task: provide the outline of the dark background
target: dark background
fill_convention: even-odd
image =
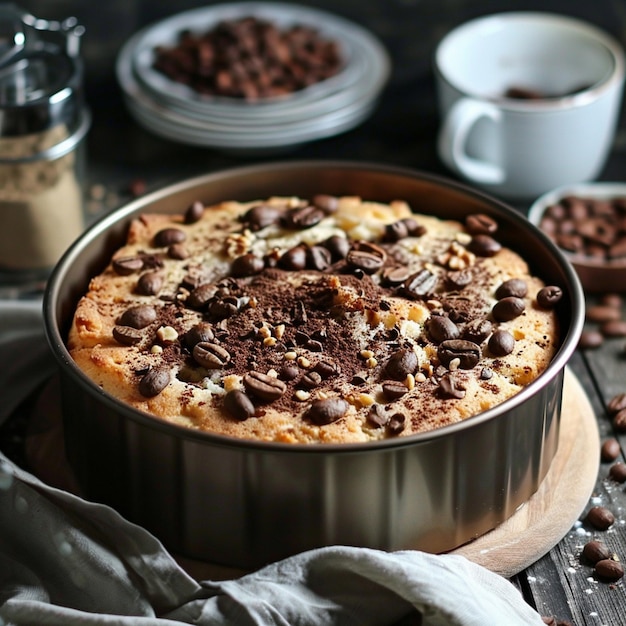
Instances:
[[[435,140],[439,121],[437,113],[432,62],[435,46],[445,33],[455,26],[477,16],[512,10],[538,10],[562,13],[587,20],[604,29],[626,45],[626,0],[449,0],[304,0],[300,3],[333,12],[364,26],[377,35],[389,52],[392,63],[392,74],[374,114],[358,128],[339,136],[312,143],[285,154],[247,157],[228,155],[209,149],[183,146],[156,137],[136,125],[125,109],[115,77],[115,59],[120,48],[129,37],[142,27],[183,10],[217,3],[182,0],[153,1],[149,0],[25,0],[18,5],[38,17],[54,19],[76,16],[86,29],[81,45],[86,67],[86,97],[94,119],[88,138],[88,182],[116,187],[120,193],[134,181],[142,181],[148,190],[197,174],[263,160],[327,158],[383,162],[449,175],[435,153]],[[623,114],[610,161],[600,176],[606,180],[623,180],[626,163],[626,139]]]

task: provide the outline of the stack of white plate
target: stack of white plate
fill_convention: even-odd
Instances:
[[[260,150],[290,147],[342,133],[360,124],[371,114],[390,74],[389,56],[381,43],[367,30],[349,21],[323,11],[302,6],[278,3],[242,2],[208,6],[180,13],[140,31],[125,44],[117,59],[117,76],[130,112],[142,126],[160,136],[182,143],[228,150]],[[171,80],[153,68],[156,46],[176,46],[180,32],[186,30],[201,34],[209,31],[221,21],[228,21],[250,16],[272,22],[282,30],[298,24],[316,29],[321,37],[338,42],[345,62],[338,74],[287,96],[252,103],[239,99],[203,95],[184,85]]]

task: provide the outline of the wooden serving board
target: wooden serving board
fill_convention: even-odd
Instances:
[[[507,578],[514,576],[549,551],[572,527],[586,506],[595,486],[600,462],[600,440],[594,412],[582,387],[572,372],[566,369],[559,446],[548,473],[537,492],[506,521],[493,530],[451,552],[463,556]],[[26,442],[26,451],[31,470],[43,481],[55,487],[77,493],[77,487],[64,455],[62,424],[58,386],[54,379],[44,391],[33,412]],[[197,580],[215,580],[233,578],[245,573],[240,570],[183,558],[177,558],[180,565]]]

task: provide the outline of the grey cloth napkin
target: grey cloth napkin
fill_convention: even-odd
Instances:
[[[342,546],[331,546],[293,556],[235,580],[198,582],[187,574],[154,536],[123,518],[112,509],[49,486],[0,454],[0,626],[79,625],[159,626],[171,624],[225,625],[368,625],[398,624],[430,626],[504,624],[511,626],[544,625],[542,618],[526,602],[510,582],[458,555],[431,555],[416,551],[389,552]],[[35,393],[56,369],[43,334],[39,302],[0,302],[0,423],[4,422],[24,399]]]

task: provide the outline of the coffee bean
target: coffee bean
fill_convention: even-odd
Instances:
[[[136,293],[143,295],[157,295],[160,291],[164,282],[164,277],[159,271],[151,271],[143,274],[138,279],[136,287]]]
[[[233,277],[244,277],[256,275],[263,271],[265,267],[265,263],[263,259],[251,253],[247,253],[234,259],[231,265],[230,272]]]
[[[580,349],[595,349],[600,347],[604,342],[604,335],[600,331],[593,329],[584,329],[580,335],[577,347]]]
[[[466,391],[463,387],[458,386],[453,376],[446,374],[439,381],[439,390],[443,398],[456,399],[462,399],[466,396]]]
[[[216,286],[212,283],[203,283],[193,288],[186,300],[185,304],[190,307],[196,309],[200,309],[204,308],[215,294],[216,292]]]
[[[185,260],[190,256],[188,251],[184,244],[180,243],[176,243],[169,246],[167,252],[168,257],[175,260]]]
[[[187,331],[183,338],[185,345],[191,350],[193,350],[194,346],[202,342],[209,343],[213,341],[215,337],[212,325],[207,322],[200,322]]]
[[[406,266],[394,266],[385,268],[384,268],[381,275],[381,281],[384,286],[395,287],[401,285],[409,278],[411,274],[409,270]]]
[[[226,319],[236,314],[240,307],[240,299],[235,296],[226,296],[224,297],[215,297],[209,300],[206,307],[208,315],[218,320]]]
[[[144,336],[141,331],[130,326],[116,325],[113,329],[112,334],[115,340],[122,345],[130,346],[140,343]]]
[[[365,274],[372,274],[381,269],[386,259],[386,252],[381,248],[375,244],[365,241],[358,241],[353,243],[345,258],[350,268],[362,270]]]
[[[405,348],[398,351],[392,355],[386,363],[385,370],[388,376],[393,379],[402,381],[406,379],[407,375],[412,374],[415,372],[419,364],[417,355],[413,350]]]
[[[608,403],[607,408],[609,415],[614,415],[623,410],[626,409],[626,393],[618,393],[611,398]]]
[[[463,329],[462,335],[464,339],[468,340],[480,345],[484,341],[490,336],[493,330],[493,325],[490,320],[477,318],[467,323]]]
[[[243,380],[244,386],[248,392],[264,401],[274,401],[281,397],[286,392],[286,387],[285,383],[277,378],[261,372],[253,371],[244,375]]]
[[[336,397],[332,398],[321,399],[314,401],[306,413],[306,417],[315,424],[320,426],[332,423],[343,417],[346,413],[349,407],[349,403],[341,398]]]
[[[255,414],[255,406],[249,397],[241,390],[236,389],[228,392],[224,397],[224,408],[231,416],[238,420],[243,421],[251,417]]]
[[[190,224],[198,222],[203,217],[204,211],[204,204],[200,201],[194,201],[186,210],[184,216],[184,220],[186,224]]]
[[[465,221],[465,225],[467,232],[473,235],[483,234],[484,235],[490,235],[495,233],[498,229],[498,225],[496,221],[488,215],[482,214],[470,214]]]
[[[559,286],[546,286],[539,290],[536,296],[537,305],[544,309],[553,309],[563,297],[563,292]]]
[[[291,271],[299,271],[305,269],[307,261],[306,249],[304,245],[298,245],[291,248],[284,253],[280,258],[278,263],[281,268]]]
[[[319,373],[323,380],[337,375],[340,373],[340,368],[334,362],[326,361],[319,361],[314,365],[313,371]]]
[[[484,234],[478,234],[473,236],[467,247],[470,252],[480,257],[492,257],[500,251],[502,247],[500,243],[488,235]]]
[[[590,322],[598,323],[602,323],[615,320],[619,320],[621,316],[621,311],[613,307],[602,305],[596,305],[587,307],[585,315],[587,320]]]
[[[604,440],[601,446],[601,461],[606,462],[614,461],[620,454],[620,445],[618,441],[614,438],[611,438]]]
[[[298,207],[287,210],[283,215],[281,219],[281,223],[283,227],[290,229],[304,230],[317,225],[325,216],[324,212],[320,209],[313,205],[309,205],[302,207]]]
[[[600,328],[600,332],[606,337],[611,337],[615,338],[620,337],[626,337],[626,320],[612,320],[602,324]]]
[[[199,342],[193,347],[192,354],[195,361],[201,366],[207,369],[220,369],[230,362],[231,356],[227,350],[219,344],[208,342]]]
[[[623,483],[626,482],[626,464],[622,462],[616,462],[610,467],[608,475],[613,480],[619,483]]]
[[[122,276],[126,276],[141,271],[144,265],[144,261],[142,257],[138,256],[128,256],[124,257],[121,257],[112,261],[112,267],[116,274]]]
[[[522,279],[516,278],[505,280],[497,289],[495,295],[498,300],[508,297],[524,298],[527,294],[528,290],[527,282]]]
[[[170,371],[164,367],[153,367],[142,377],[138,385],[138,389],[142,396],[149,398],[156,396],[162,392],[168,385],[171,378]]]
[[[422,269],[411,275],[403,284],[400,291],[403,295],[416,300],[421,299],[425,299],[432,295],[436,288],[438,280],[436,275],[426,269]]]
[[[620,294],[614,293],[610,293],[606,294],[603,294],[600,300],[601,305],[609,306],[614,308],[621,309],[622,307],[622,298]]]
[[[129,326],[136,329],[141,329],[146,327],[156,321],[157,317],[157,311],[153,306],[147,305],[136,305],[126,310],[119,319],[118,324],[125,326]]]
[[[626,409],[623,409],[613,415],[612,421],[613,425],[617,431],[621,433],[626,432]]]
[[[287,363],[281,367],[279,373],[279,377],[281,380],[288,381],[294,380],[300,375],[300,370],[297,365],[291,363]]]
[[[389,434],[393,435],[397,435],[404,431],[406,424],[406,416],[401,413],[395,413],[390,416],[389,420],[386,425],[386,429]]]
[[[490,368],[486,367],[483,367],[480,374],[480,379],[483,380],[490,380],[493,376],[493,372]]]
[[[462,290],[472,282],[472,274],[470,270],[461,270],[457,271],[451,271],[446,274],[445,279],[445,285],[448,290]]]
[[[595,574],[601,579],[608,582],[614,582],[622,578],[624,574],[624,569],[620,562],[612,559],[604,559],[599,561],[595,565]]]
[[[501,357],[510,354],[515,349],[515,340],[511,333],[505,330],[499,329],[492,334],[488,342],[488,349],[494,356]]]
[[[503,322],[510,321],[522,315],[525,310],[525,303],[523,299],[518,297],[510,296],[497,301],[492,310],[492,314],[495,320],[499,322]]]
[[[251,208],[243,215],[242,220],[252,232],[256,232],[268,226],[278,223],[285,210],[276,206],[261,204]]]
[[[320,243],[320,244],[330,251],[333,261],[337,261],[345,258],[350,250],[350,243],[346,238],[339,235],[334,235]]]
[[[401,221],[404,223],[408,231],[409,236],[414,237],[420,237],[426,234],[427,230],[425,226],[419,223],[413,218],[403,218]]]
[[[313,389],[317,387],[321,384],[322,380],[321,376],[318,372],[314,371],[309,371],[304,374],[300,380],[299,385],[300,386],[307,389]]]
[[[429,336],[434,343],[440,343],[447,340],[460,338],[460,331],[456,324],[446,316],[435,315],[430,317],[426,322],[425,326]]]
[[[385,426],[389,420],[389,416],[385,412],[383,408],[378,404],[373,404],[370,408],[367,415],[367,422],[372,426],[379,428]]]
[[[390,242],[396,242],[409,236],[409,230],[406,223],[402,220],[398,220],[398,221],[388,224],[385,227],[383,237],[383,241]]]
[[[606,530],[612,526],[615,521],[615,517],[611,511],[605,507],[601,506],[593,506],[588,512],[585,518],[586,522],[598,530]]]
[[[312,339],[310,339],[305,343],[304,347],[309,350],[313,352],[321,352],[323,351],[323,347],[320,341]]]
[[[312,202],[313,205],[328,215],[336,213],[339,207],[339,199],[335,196],[324,194],[318,194],[313,197]]]
[[[384,381],[382,384],[382,392],[385,399],[389,401],[393,401],[398,399],[402,397],[408,392],[408,388],[400,381],[391,380],[389,381]]]
[[[596,540],[588,541],[583,547],[582,556],[588,563],[594,564],[601,560],[607,559],[611,558],[612,554],[611,552],[605,544]]]
[[[458,360],[460,369],[471,369],[477,365],[481,356],[481,351],[479,346],[473,342],[461,339],[455,339],[442,342],[439,346],[437,352],[439,360],[443,366],[448,367],[453,360]]]
[[[163,229],[156,233],[154,240],[155,247],[167,247],[173,244],[182,242],[186,240],[186,235],[184,231],[178,228],[171,227]]]
[[[306,267],[312,269],[319,271],[324,271],[332,264],[332,256],[330,250],[320,245],[315,245],[306,249]]]

